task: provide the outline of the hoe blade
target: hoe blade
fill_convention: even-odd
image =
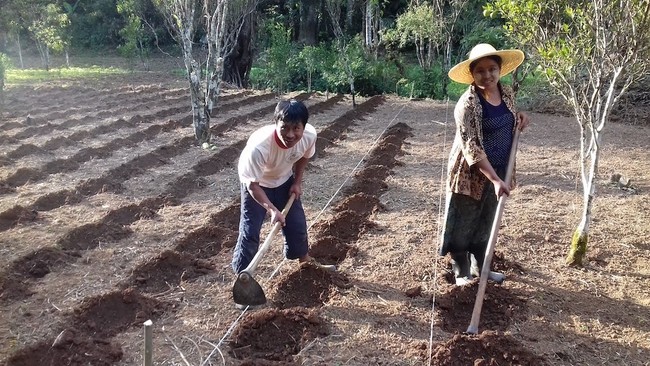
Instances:
[[[239,272],[239,274],[233,286],[233,298],[235,303],[243,305],[254,306],[265,304],[267,301],[263,290],[257,281],[253,278],[251,274],[245,271]]]

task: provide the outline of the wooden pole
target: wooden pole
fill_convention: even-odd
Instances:
[[[484,297],[488,279],[493,255],[503,212],[508,195],[502,195],[499,199],[497,208],[491,231],[481,272],[479,286],[469,327],[467,329],[467,333],[473,334],[477,334]],[[505,180],[506,185],[511,185],[512,177],[520,131],[516,127],[507,168]]]
[[[144,321],[144,359],[143,366],[153,366],[152,347],[153,347],[152,336],[152,326],[153,324],[151,320]]]

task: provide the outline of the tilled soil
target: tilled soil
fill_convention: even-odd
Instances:
[[[258,309],[236,310],[232,301],[233,274],[229,264],[238,229],[239,201],[236,161],[251,131],[270,122],[278,97],[267,91],[224,89],[211,125],[215,150],[201,149],[194,140],[185,82],[157,74],[99,80],[88,85],[66,82],[8,88],[0,122],[0,360],[6,365],[129,365],[142,364],[142,322],[153,320],[155,365],[539,365],[650,364],[649,288],[650,264],[650,163],[646,157],[650,127],[609,124],[603,150],[586,267],[574,269],[563,264],[573,228],[579,221],[581,211],[578,160],[578,128],[572,118],[532,113],[532,127],[522,135],[517,167],[518,188],[507,202],[492,267],[508,276],[503,285],[488,283],[477,335],[467,334],[479,283],[455,287],[447,258],[436,255],[444,200],[444,169],[454,133],[452,103],[415,101],[389,96],[357,98],[359,105],[352,109],[350,96],[297,92],[281,96],[302,99],[309,107],[312,123],[318,130],[317,153],[307,169],[301,199],[307,214],[312,255],[321,262],[338,266],[336,273],[282,259],[280,234],[254,274],[264,290],[269,302]],[[632,179],[628,185],[610,181],[612,173]]]

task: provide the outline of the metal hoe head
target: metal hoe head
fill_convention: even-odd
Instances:
[[[243,305],[254,306],[265,304],[267,300],[263,290],[259,283],[255,280],[251,274],[244,270],[238,274],[238,276],[233,286],[233,299],[235,303]]]
[[[266,298],[263,289],[253,277],[255,271],[258,264],[269,247],[275,234],[281,229],[281,222],[276,222],[271,231],[267,236],[264,242],[259,248],[257,252],[247,267],[239,273],[233,287],[233,299],[236,304],[252,306],[262,305],[266,303]],[[291,194],[282,212],[285,217],[291,206],[295,198],[295,194]]]

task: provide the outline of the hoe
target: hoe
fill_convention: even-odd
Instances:
[[[266,297],[262,288],[253,276],[257,266],[266,252],[267,252],[275,235],[281,227],[281,222],[276,222],[273,226],[271,231],[248,266],[242,271],[238,275],[233,287],[233,298],[236,304],[254,306],[261,305],[266,303]],[[292,194],[281,213],[286,216],[295,198],[295,194]]]

